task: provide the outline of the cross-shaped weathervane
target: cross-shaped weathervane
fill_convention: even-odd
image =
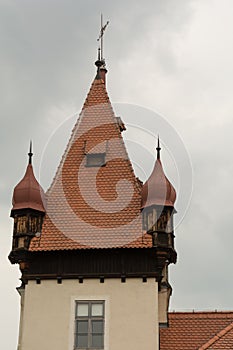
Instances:
[[[100,60],[101,60],[105,59],[103,57],[103,39],[104,31],[105,31],[107,26],[109,23],[109,22],[108,20],[104,26],[103,23],[103,16],[101,13],[101,24],[100,33],[98,38],[97,41],[100,42],[99,50],[100,54]]]

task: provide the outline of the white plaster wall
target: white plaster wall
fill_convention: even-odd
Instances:
[[[160,323],[167,323],[168,321],[168,311],[169,301],[168,296],[169,291],[167,289],[163,289],[159,292],[158,297],[158,319]]]
[[[61,285],[53,280],[42,281],[39,285],[34,281],[30,281],[26,286],[25,295],[21,350],[73,350],[74,334],[74,320],[75,300],[105,300],[105,345],[104,350],[158,350],[158,286],[154,279],[149,279],[144,284],[141,279],[132,278],[134,279],[126,279],[126,283],[121,283],[121,279],[105,279],[105,283],[101,283],[96,279],[84,280],[82,285],[76,280],[63,280]]]

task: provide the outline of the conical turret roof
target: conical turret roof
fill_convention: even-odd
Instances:
[[[44,192],[42,188],[36,179],[33,171],[33,167],[31,163],[32,151],[30,146],[29,159],[29,163],[27,166],[25,174],[21,181],[18,183],[14,189],[12,201],[13,206],[11,211],[22,209],[32,209],[40,211],[45,213],[44,202],[45,204]]]
[[[158,141],[157,154],[157,158],[152,172],[150,176],[143,186],[142,191],[142,208],[148,207],[153,205],[168,206],[173,207],[176,199],[176,192],[174,188],[170,182],[167,178],[164,172],[162,164],[160,158],[160,151],[161,149],[159,143],[159,139]]]

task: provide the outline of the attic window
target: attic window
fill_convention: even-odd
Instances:
[[[106,153],[91,153],[86,155],[86,166],[89,167],[100,167],[105,165],[105,157]]]

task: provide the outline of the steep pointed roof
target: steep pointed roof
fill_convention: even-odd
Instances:
[[[21,181],[18,183],[14,189],[12,201],[12,206],[13,204],[11,215],[14,210],[25,209],[32,209],[40,211],[45,213],[44,203],[45,205],[45,199],[44,192],[42,188],[36,179],[33,171],[32,160],[32,147],[30,143],[30,149],[28,154],[29,158],[29,162],[27,166],[25,174]]]
[[[151,246],[151,238],[142,233],[140,212],[141,202],[141,184],[135,177],[132,166],[127,154],[117,119],[114,114],[106,89],[104,81],[98,73],[93,82],[63,157],[52,184],[47,193],[47,208],[41,236],[32,240],[29,250],[36,251],[95,248],[130,247],[146,247]],[[87,158],[98,163],[100,158],[105,163],[101,166],[91,166],[87,162]]]
[[[176,198],[176,192],[174,188],[170,182],[165,175],[162,164],[160,158],[160,152],[161,148],[160,147],[159,140],[158,138],[157,154],[157,158],[152,172],[150,176],[143,186],[142,191],[142,208],[148,207],[153,205],[168,206],[172,206],[173,208]]]

